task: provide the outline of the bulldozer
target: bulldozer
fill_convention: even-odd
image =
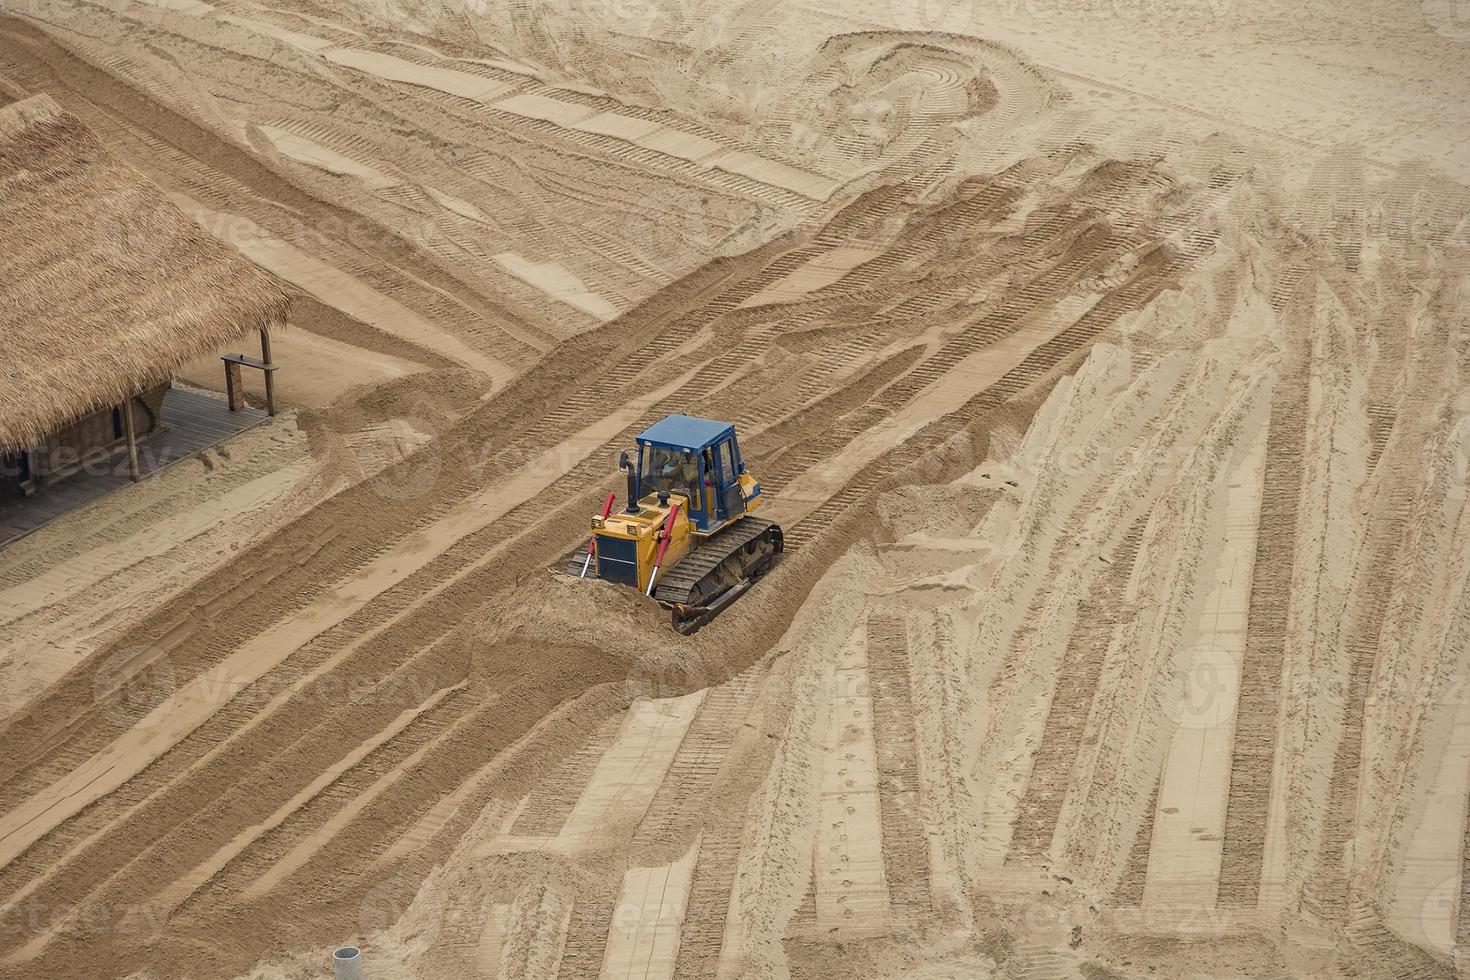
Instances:
[[[675,413],[646,428],[636,439],[636,459],[624,451],[618,461],[627,483],[625,507],[614,515],[615,493],[608,493],[600,514],[591,517],[591,538],[587,548],[572,555],[564,571],[582,578],[594,577],[636,589],[671,611],[673,629],[685,635],[693,633],[730,605],[770,568],[785,546],[780,525],[751,515],[763,504],[761,484],[746,470],[733,424]]]

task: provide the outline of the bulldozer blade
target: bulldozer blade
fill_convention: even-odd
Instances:
[[[753,579],[747,578],[728,589],[709,604],[704,606],[692,606],[676,604],[671,607],[673,628],[682,635],[690,635],[709,622],[748,590],[753,583]]]

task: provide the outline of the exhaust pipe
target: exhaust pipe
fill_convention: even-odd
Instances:
[[[641,508],[638,503],[639,497],[639,483],[637,469],[633,465],[628,454],[625,450],[620,456],[619,467],[626,471],[627,487],[627,504],[624,512],[631,514],[637,514],[641,512]]]
[[[354,946],[344,946],[335,950],[332,955],[335,980],[365,980],[361,950]]]

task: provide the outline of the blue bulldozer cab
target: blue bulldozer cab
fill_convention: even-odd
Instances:
[[[745,471],[733,424],[680,414],[666,417],[643,431],[637,438],[639,449],[638,469],[639,493],[643,495],[667,491],[687,496],[690,502],[688,515],[698,532],[711,533],[744,513],[745,503],[739,488],[739,477]]]

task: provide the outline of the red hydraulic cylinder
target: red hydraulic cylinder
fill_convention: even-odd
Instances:
[[[647,590],[645,594],[651,596],[668,546],[672,535],[672,530],[679,512],[680,502],[676,501],[671,508],[664,522],[661,539]]]

